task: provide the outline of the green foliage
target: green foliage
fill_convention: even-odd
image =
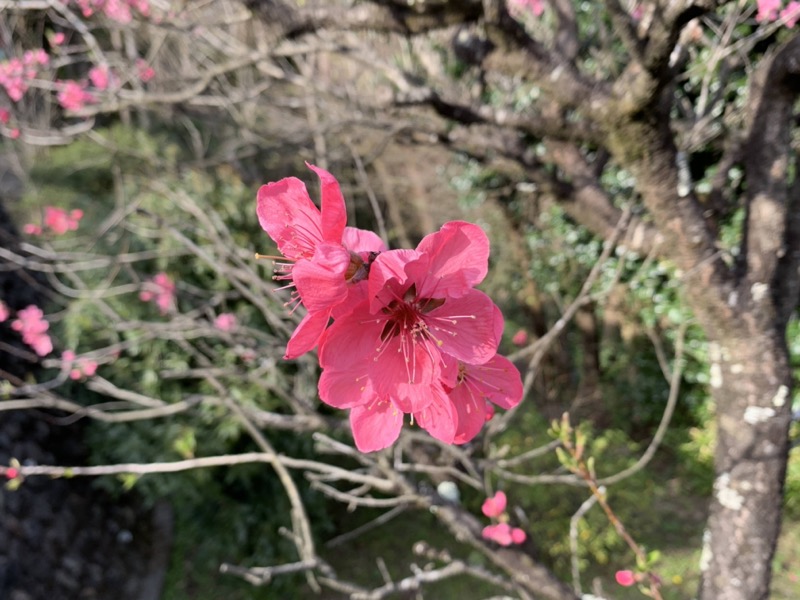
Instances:
[[[242,422],[226,405],[220,390],[239,406],[280,411],[282,403],[265,382],[281,387],[289,374],[258,358],[276,356],[276,334],[260,309],[233,283],[239,248],[267,243],[255,216],[254,195],[229,168],[206,171],[178,168],[183,160],[179,143],[166,132],[151,136],[141,131],[119,127],[97,133],[105,140],[105,148],[87,140],[51,150],[38,162],[32,178],[36,182],[24,204],[33,215],[47,205],[83,209],[85,216],[78,231],[46,242],[75,253],[77,266],[57,274],[64,286],[77,289],[76,299],[65,304],[51,330],[64,348],[95,355],[101,364],[97,374],[117,388],[141,395],[144,408],[192,401],[192,407],[161,418],[123,422],[94,422],[87,431],[93,462],[101,464],[121,462],[151,463],[259,450],[245,433]],[[177,516],[177,546],[199,571],[193,575],[201,583],[223,562],[264,564],[297,558],[292,545],[277,534],[280,527],[291,527],[290,508],[283,489],[269,465],[257,464],[159,475],[129,476],[99,480],[99,484],[119,494],[135,490],[148,504],[167,496]],[[152,303],[138,298],[146,282],[159,272],[165,272],[177,285],[175,310],[164,314]],[[270,438],[277,451],[305,457],[311,454],[310,440],[287,432]],[[325,531],[324,505],[319,497],[306,489],[303,500],[319,531]],[[240,325],[233,333],[214,329],[213,318],[222,311],[235,314]],[[109,399],[76,384],[68,390],[76,401],[94,404]],[[282,313],[279,298],[266,297],[262,302]],[[293,580],[285,577],[271,587],[274,593]],[[216,383],[205,376],[212,369]]]

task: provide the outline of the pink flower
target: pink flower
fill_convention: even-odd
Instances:
[[[153,277],[152,281],[147,283],[147,289],[140,292],[139,297],[142,301],[154,301],[158,307],[162,315],[166,314],[174,307],[176,286],[172,280],[166,273],[160,272]]]
[[[37,236],[43,233],[42,227],[31,223],[23,225],[23,230],[26,234],[31,235]]]
[[[76,358],[75,351],[67,350],[62,353],[62,360],[64,367],[70,370],[69,377],[74,380],[77,380],[86,377],[90,377],[95,374],[99,364],[93,360],[85,358]]]
[[[366,278],[372,257],[386,248],[383,242],[372,232],[346,227],[346,209],[338,182],[330,173],[311,164],[306,165],[319,176],[321,184],[321,210],[314,205],[303,182],[293,177],[264,185],[259,189],[257,197],[257,213],[260,224],[273,240],[287,262],[276,263],[276,280],[288,282],[282,289],[294,288],[290,305],[302,302],[308,312],[291,337],[284,358],[294,358],[314,348],[318,343],[330,319],[333,310],[341,305],[350,306],[351,289]]]
[[[519,329],[514,335],[511,340],[514,345],[518,346],[522,346],[526,344],[528,340],[528,333],[523,329]]]
[[[221,331],[229,332],[236,328],[238,324],[237,319],[235,315],[231,313],[221,313],[216,317],[214,322],[214,326]]]
[[[33,304],[17,312],[17,317],[11,324],[12,329],[19,332],[22,336],[23,342],[30,346],[38,356],[45,356],[53,350],[52,342],[48,334],[46,333],[49,328],[49,324],[44,318],[43,311]]]
[[[90,81],[94,87],[100,90],[105,90],[108,88],[110,80],[110,68],[106,65],[98,65],[90,69],[88,76]]]
[[[83,215],[82,209],[73,209],[68,214],[66,210],[56,207],[49,206],[45,208],[45,214],[44,225],[58,235],[62,235],[68,231],[72,231],[77,230],[79,222]]]
[[[52,35],[51,41],[55,46],[59,46],[63,44],[65,40],[65,34],[62,32],[57,32]]]
[[[538,17],[542,15],[544,11],[544,0],[509,0],[508,5],[509,11],[516,16],[522,15],[526,12],[529,12],[535,16]]]
[[[60,90],[57,95],[57,99],[59,103],[65,110],[74,111],[78,111],[88,103],[94,102],[95,98],[92,94],[86,91],[81,83],[71,80],[60,83]]]
[[[489,250],[488,239],[478,226],[462,222],[451,222],[422,240],[416,250],[394,250],[380,253],[371,264],[367,284],[367,297],[343,316],[334,313],[334,322],[321,341],[319,358],[323,371],[319,384],[320,398],[333,407],[351,409],[351,423],[357,447],[364,452],[385,448],[396,440],[402,424],[402,413],[412,413],[415,420],[433,436],[447,443],[453,443],[459,431],[460,412],[446,390],[457,387],[461,373],[458,362],[474,365],[489,362],[495,355],[503,319],[487,295],[471,288],[485,277]]]
[[[482,513],[489,518],[494,518],[500,516],[505,510],[507,503],[507,498],[504,492],[499,491],[492,497],[490,497],[485,500],[482,506]]]
[[[101,5],[104,13],[110,19],[123,24],[131,22],[132,17],[130,7],[125,0],[105,0],[105,2]]]
[[[19,128],[14,128],[12,129],[11,129],[8,135],[9,139],[15,140],[19,138],[21,133]]]
[[[778,14],[781,8],[782,0],[757,0],[758,14],[757,12],[756,21],[760,22],[767,21],[773,21],[778,18]]]
[[[0,323],[1,323],[7,320],[10,315],[10,312],[6,304],[1,300],[0,301]]]
[[[5,473],[6,477],[11,480],[16,479],[19,475],[19,469],[14,467],[10,467],[6,468]]]
[[[634,585],[636,582],[636,576],[632,571],[628,570],[620,570],[615,573],[615,579],[618,584],[622,586],[627,587]]]
[[[780,12],[780,18],[785,21],[786,28],[793,28],[800,18],[800,2],[793,0]]]
[[[503,546],[509,546],[513,544],[521,544],[526,540],[527,536],[525,532],[518,528],[512,528],[508,523],[498,523],[500,524],[490,525],[485,527],[482,532],[482,537],[495,542]]]
[[[0,108],[0,124],[8,124],[10,120],[10,111],[6,109],[2,108]]]
[[[137,73],[139,78],[142,83],[147,83],[155,77],[155,72],[153,68],[143,59],[139,58],[136,62]]]

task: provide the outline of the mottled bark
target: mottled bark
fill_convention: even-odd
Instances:
[[[783,340],[783,333],[776,330],[771,333],[754,331],[752,336],[720,339],[709,343],[711,362],[711,384],[717,412],[717,445],[715,457],[715,482],[701,561],[703,575],[699,598],[706,600],[764,600],[768,598],[772,559],[780,529],[784,479],[787,461],[792,382],[787,349]]]

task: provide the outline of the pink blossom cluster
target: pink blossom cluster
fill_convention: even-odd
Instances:
[[[26,51],[21,58],[13,58],[0,62],[0,84],[5,90],[10,99],[14,102],[20,101],[29,87],[31,80],[35,79],[41,68],[49,64],[49,57],[44,49]]]
[[[71,3],[75,4],[79,7],[84,17],[89,17],[96,13],[101,13],[111,20],[124,24],[130,22],[132,18],[132,11],[136,10],[143,16],[147,17],[150,13],[150,4],[149,0],[71,0]],[[70,3],[68,0],[63,3]]]
[[[519,528],[512,528],[508,522],[508,516],[505,511],[507,503],[507,498],[504,492],[498,491],[495,495],[486,499],[482,506],[482,511],[485,516],[499,521],[491,525],[485,527],[482,532],[482,537],[495,542],[503,546],[509,546],[513,544],[521,544],[526,540],[527,536],[525,532]]]
[[[23,226],[23,231],[30,235],[41,235],[46,229],[57,235],[62,235],[69,231],[77,230],[80,220],[84,214],[81,209],[73,209],[69,211],[58,207],[49,206],[45,207],[44,222],[43,226],[36,225],[30,223]]]
[[[800,18],[800,3],[796,0],[791,0],[784,8],[782,0],[757,0],[757,5],[758,11],[756,17],[756,21],[761,22],[770,22],[779,19],[783,20],[788,28],[793,28]]]
[[[81,357],[76,358],[75,352],[71,350],[67,350],[62,353],[62,359],[65,369],[69,369],[69,377],[74,380],[78,380],[85,377],[90,377],[94,375],[98,367],[97,361]]]
[[[399,438],[405,415],[436,438],[447,443],[463,444],[475,437],[492,413],[491,402],[508,410],[520,402],[523,393],[520,374],[510,361],[496,353],[504,325],[502,314],[487,295],[475,289],[488,271],[489,240],[479,226],[457,220],[444,224],[438,232],[425,236],[415,249],[388,250],[376,233],[346,226],[346,207],[336,178],[323,169],[308,164],[321,181],[321,209],[316,208],[301,180],[291,177],[260,187],[256,200],[259,221],[283,254],[276,266],[276,278],[292,290],[293,309],[302,304],[307,312],[288,342],[285,358],[294,358],[318,346],[322,372],[318,391],[323,402],[336,408],[349,409],[350,422],[357,448],[365,452],[386,448]]]
[[[11,324],[12,329],[20,333],[24,342],[32,348],[37,355],[41,356],[45,356],[53,350],[52,342],[47,332],[49,328],[49,324],[44,317],[43,311],[35,305],[30,305],[27,307],[17,311],[17,317]]]
[[[72,80],[58,81],[57,88],[57,99],[61,107],[70,111],[78,111],[86,105],[95,101],[95,96],[85,89],[86,83]]]
[[[162,315],[166,314],[175,306],[175,298],[176,286],[172,279],[164,272],[160,272],[154,276],[152,280],[146,283],[146,288],[139,293],[139,298],[143,301],[153,301],[159,309]]]

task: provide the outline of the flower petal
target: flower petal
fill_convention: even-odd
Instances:
[[[357,253],[378,252],[386,251],[387,247],[378,235],[374,232],[353,227],[345,227],[342,239],[342,244],[348,249]]]
[[[499,341],[497,334],[495,305],[488,296],[477,290],[469,290],[464,296],[456,298],[448,298],[438,307],[423,315],[423,319],[432,335],[437,339],[442,352],[449,354],[464,362],[475,364],[485,362],[495,355]]]
[[[511,361],[500,355],[495,355],[491,360],[479,365],[465,365],[465,382],[469,381],[471,385],[478,389],[484,398],[505,409],[510,409],[517,405],[522,400],[523,387],[520,373]]]
[[[375,400],[370,405],[354,407],[350,413],[350,423],[357,448],[362,452],[370,452],[383,449],[394,443],[399,436],[403,422],[403,414],[389,400]]]
[[[318,387],[320,399],[325,403],[336,408],[345,409],[368,404],[376,398],[371,382],[359,364],[350,369],[325,369],[320,376]]]
[[[342,238],[346,223],[347,216],[345,204],[338,181],[327,171],[306,162],[306,166],[315,172],[320,179],[321,187],[321,220],[322,240],[329,242],[341,243]]]
[[[286,359],[293,359],[313,349],[318,343],[325,330],[330,318],[330,311],[319,311],[321,312],[308,313],[301,321],[293,333],[288,343],[284,357]]]
[[[390,397],[404,413],[417,413],[430,404],[436,396],[435,388],[439,383],[441,369],[438,350],[431,342],[423,340],[413,341],[410,336],[397,336],[383,342],[381,348],[367,362],[370,377],[378,394]]]
[[[303,259],[297,261],[292,268],[292,278],[303,304],[309,312],[328,310],[345,299],[347,295],[347,284],[345,278],[345,274],[350,262],[350,254],[343,246],[326,243],[318,245],[311,260]]]
[[[414,417],[421,427],[427,431],[435,438],[445,443],[449,444],[453,443],[457,424],[457,416],[455,408],[441,389],[436,393],[435,391],[438,386],[432,386],[432,401],[421,411],[414,413]]]
[[[478,389],[465,379],[450,392],[449,397],[456,413],[457,426],[453,441],[456,444],[464,444],[473,439],[479,432],[486,421],[486,402]]]
[[[313,203],[303,182],[295,177],[290,177],[269,183],[260,187],[257,194],[257,215],[261,226],[276,243],[280,252],[289,259],[311,258],[317,244],[323,241],[320,210]]]
[[[410,268],[408,276],[415,280],[424,280],[424,284],[417,289],[419,297],[434,297],[438,298],[460,296],[483,280],[488,270],[488,261],[490,246],[487,236],[479,226],[461,221],[453,221],[444,224],[439,231],[424,237],[415,250],[428,256],[428,264],[424,266],[424,272],[418,271],[422,263]]]

